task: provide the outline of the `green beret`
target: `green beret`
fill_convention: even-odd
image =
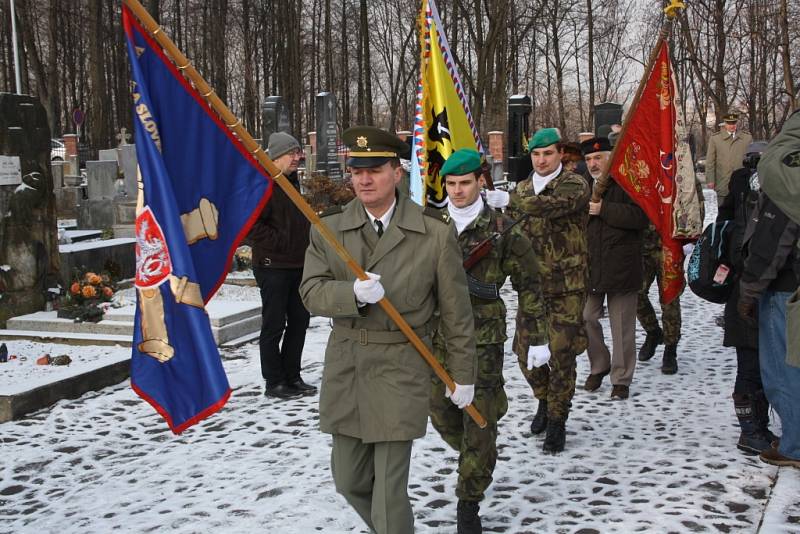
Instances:
[[[561,138],[556,128],[544,128],[537,131],[531,139],[528,145],[528,150],[531,151],[535,149],[549,146],[559,142]]]
[[[465,175],[480,170],[481,166],[481,157],[480,153],[473,149],[459,149],[451,154],[444,164],[438,174],[443,178],[449,175]]]

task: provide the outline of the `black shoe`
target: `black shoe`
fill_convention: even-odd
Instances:
[[[266,385],[264,395],[268,397],[276,398],[285,400],[298,398],[303,395],[296,389],[285,384],[281,383],[272,386]]]
[[[538,404],[538,408],[536,413],[531,423],[531,433],[535,435],[539,434],[544,431],[547,427],[548,420],[547,411],[547,400],[539,400]]]
[[[677,357],[677,345],[666,345],[664,351],[661,370],[662,374],[671,375],[676,374],[678,370]]]
[[[547,426],[547,431],[543,446],[543,452],[551,454],[556,454],[564,450],[565,442],[565,421],[550,419]]]
[[[457,534],[482,534],[482,527],[480,519],[478,515],[479,507],[479,502],[473,501],[465,501],[459,499],[457,506]]]
[[[288,383],[289,387],[293,388],[298,391],[301,395],[308,396],[312,396],[316,394],[318,389],[314,386],[305,383],[301,378],[296,379],[298,380]]]
[[[764,432],[757,421],[756,412],[757,403],[753,396],[747,395],[733,394],[734,406],[741,431],[739,439],[737,443],[737,448],[747,453],[755,454],[759,454],[771,447],[771,435]]]
[[[591,392],[595,391],[601,387],[603,379],[606,376],[610,373],[610,368],[604,372],[599,373],[595,374],[590,374],[587,378],[584,385],[584,390]]]
[[[611,394],[610,396],[611,400],[625,400],[629,398],[629,386],[623,385],[613,385],[612,388]]]
[[[647,332],[645,341],[639,351],[638,356],[638,361],[649,361],[655,354],[657,346],[663,342],[663,332],[660,327],[656,330],[651,332]]]

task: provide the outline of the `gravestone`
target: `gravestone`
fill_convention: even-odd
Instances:
[[[265,148],[271,134],[279,131],[291,134],[289,123],[288,109],[283,101],[282,97],[273,95],[266,98],[265,102],[262,106],[262,130],[261,137]]]
[[[611,125],[622,123],[623,105],[611,102],[605,102],[594,106],[595,114],[594,113],[595,125],[595,135],[602,137],[607,137],[611,130]]]
[[[80,201],[77,216],[79,229],[111,229],[115,223],[115,207],[113,201],[116,195],[118,172],[118,166],[116,161],[88,161],[86,169],[87,177],[87,184],[86,188],[87,198]]]
[[[338,137],[336,119],[336,103],[335,96],[329,92],[321,92],[316,97],[316,170],[326,174],[331,180],[339,181],[344,178],[338,156],[337,141]]]
[[[0,215],[0,278],[0,327],[11,317],[44,309],[49,294],[48,289],[57,287],[59,267],[56,207],[50,163],[51,137],[45,110],[38,99],[27,95],[0,93]]]
[[[508,105],[508,129],[507,162],[508,180],[513,181],[520,181],[526,178],[532,170],[532,165],[527,148],[527,143],[530,137],[529,116],[532,106],[530,97],[526,95],[514,95],[509,98]]]
[[[51,165],[51,170],[53,175],[54,189],[54,193],[56,201],[56,207],[58,218],[63,219],[77,219],[77,207],[83,196],[84,187],[72,185],[73,178],[66,174],[69,170],[70,166],[68,162],[60,161],[54,161]]]

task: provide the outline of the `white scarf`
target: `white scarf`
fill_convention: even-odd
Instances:
[[[535,172],[534,173],[532,179],[535,194],[539,194],[547,185],[551,181],[555,178],[561,173],[562,169],[562,164],[559,164],[556,170],[552,173],[546,176],[542,176]]]
[[[464,229],[464,228],[477,218],[483,210],[484,204],[482,197],[479,195],[474,203],[464,208],[458,208],[448,201],[448,211],[456,226],[459,236]]]

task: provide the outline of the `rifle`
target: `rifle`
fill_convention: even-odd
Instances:
[[[463,262],[464,269],[468,271],[491,251],[499,239],[508,233],[513,227],[527,219],[529,215],[525,214],[500,232],[495,231],[488,237],[479,243],[470,250]]]

